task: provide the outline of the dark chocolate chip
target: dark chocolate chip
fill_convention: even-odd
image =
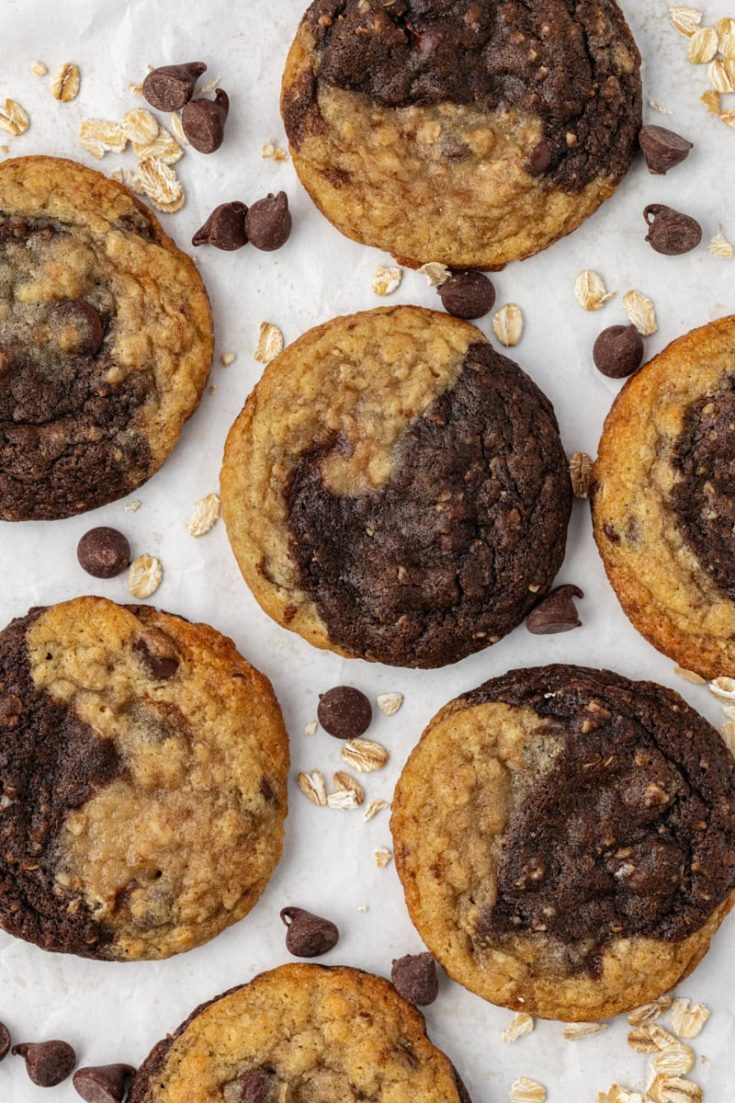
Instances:
[[[10,1032],[4,1023],[0,1022],[0,1061],[2,1061],[7,1055],[10,1050],[11,1042]]]
[[[573,599],[584,597],[583,591],[575,585],[563,585],[551,591],[533,610],[526,621],[527,629],[533,634],[554,634],[568,631],[581,626],[581,622]]]
[[[650,174],[664,175],[672,168],[684,161],[693,147],[692,143],[669,129],[660,126],[653,125],[643,127],[639,135],[639,140]]]
[[[159,67],[149,73],[143,83],[143,94],[147,101],[158,110],[171,112],[180,110],[192,97],[197,80],[206,70],[207,66],[202,61],[182,64]]]
[[[449,279],[438,287],[438,293],[447,312],[456,317],[469,320],[482,317],[492,309],[496,299],[495,289],[491,281],[482,272],[471,270],[454,273]]]
[[[439,986],[435,961],[431,953],[426,952],[413,955],[409,954],[393,961],[391,973],[392,983],[400,995],[409,1002],[418,1006],[424,1006],[433,1003],[438,996]]]
[[[77,557],[82,568],[93,577],[107,579],[118,575],[129,566],[131,552],[129,542],[123,534],[114,528],[102,526],[88,531],[80,540],[77,547]]]
[[[702,227],[694,218],[662,204],[650,204],[644,210],[643,214],[649,228],[646,238],[655,251],[664,255],[680,255],[690,251],[698,246],[702,238]]]
[[[624,378],[637,371],[643,361],[644,351],[644,344],[642,336],[636,327],[631,324],[626,326],[622,325],[611,326],[601,332],[594,344],[593,357],[595,365],[602,374],[610,378]]]
[[[41,1087],[52,1087],[64,1081],[71,1073],[76,1063],[76,1053],[68,1043],[60,1040],[51,1040],[40,1043],[23,1043],[13,1046],[11,1052],[24,1058],[27,1073],[32,1082]]]
[[[264,251],[273,251],[282,247],[291,235],[292,222],[286,192],[280,191],[276,197],[270,194],[264,199],[258,201],[251,206],[247,214],[246,227],[248,238],[255,247]]]
[[[232,1103],[272,1103],[276,1092],[277,1084],[275,1072],[270,1068],[265,1066],[245,1071],[235,1082],[237,1091],[226,1094],[234,1096]]]
[[[288,907],[281,910],[280,915],[282,921],[287,927],[286,946],[290,953],[297,957],[310,958],[321,956],[331,950],[339,941],[339,930],[335,924],[324,918],[297,907]]]
[[[537,176],[541,175],[550,167],[552,159],[552,151],[550,145],[545,140],[541,140],[534,148],[531,152],[528,162],[528,171],[533,176]]]
[[[98,351],[103,341],[104,329],[101,317],[95,307],[84,299],[68,299],[54,305],[50,312],[50,319],[53,326],[73,327],[76,332],[76,341],[73,348],[66,348],[65,351],[91,356]]]
[[[88,1103],[120,1103],[124,1100],[128,1083],[135,1073],[135,1067],[125,1064],[112,1064],[104,1066],[80,1068],[74,1075],[72,1082],[75,1089],[79,1096]]]
[[[349,686],[338,686],[321,695],[317,711],[318,720],[324,730],[329,734],[337,738],[347,740],[359,737],[369,728],[372,720],[372,707],[369,700],[361,691]]]
[[[214,152],[221,146],[224,136],[225,123],[229,112],[229,97],[223,89],[217,89],[214,100],[203,99],[189,100],[184,107],[182,114],[182,124],[185,135],[190,144],[199,152],[207,154]]]
[[[235,251],[248,243],[248,237],[245,226],[245,219],[249,209],[243,202],[233,201],[219,205],[214,209],[202,227],[197,231],[192,239],[192,244],[196,246],[208,244],[225,251]]]
[[[178,659],[175,655],[158,653],[152,649],[150,642],[144,638],[140,638],[133,643],[133,650],[137,652],[148,671],[156,678],[162,680],[168,680],[176,674],[180,664]]]

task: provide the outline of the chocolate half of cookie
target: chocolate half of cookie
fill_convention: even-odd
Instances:
[[[0,632],[0,828],[4,840],[0,860],[0,927],[45,949],[115,960],[162,958],[202,943],[247,913],[261,893],[280,855],[286,806],[287,742],[278,706],[267,681],[239,656],[230,641],[209,629],[148,608],[127,609],[100,598],[81,598],[46,609],[37,609]]]
[[[699,961],[732,901],[735,884],[735,761],[718,733],[676,694],[652,683],[632,682],[611,672],[564,666],[510,672],[455,700],[432,722],[401,776],[393,819],[396,858],[411,913],[425,942],[451,975],[489,1000],[548,1017],[583,1020],[616,1013],[668,991]],[[447,863],[456,864],[458,872],[448,879]]]

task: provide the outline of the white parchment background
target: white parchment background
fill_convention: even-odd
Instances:
[[[127,90],[152,65],[201,58],[233,98],[224,147],[211,158],[190,151],[177,168],[189,196],[184,211],[161,220],[183,247],[214,205],[233,198],[249,202],[278,187],[288,190],[294,215],[294,236],[280,253],[197,251],[215,309],[219,352],[237,351],[235,364],[212,369],[216,392],[207,394],[164,469],[136,495],[144,504],[137,513],[125,512],[123,501],[76,519],[45,524],[0,524],[0,622],[36,606],[92,591],[125,601],[125,579],[95,584],[77,567],[77,539],[93,524],[113,524],[125,530],[136,550],[160,555],[166,575],[154,603],[224,630],[275,683],[292,739],[293,769],[338,769],[338,744],[322,733],[306,739],[302,728],[314,716],[318,692],[346,680],[370,693],[401,691],[406,705],[393,720],[380,716],[370,733],[392,751],[390,768],[368,779],[369,797],[389,796],[403,761],[432,714],[452,696],[512,667],[560,661],[596,664],[673,686],[717,723],[721,712],[707,692],[677,679],[671,664],[641,640],[623,616],[608,585],[592,542],[586,505],[576,503],[562,579],[583,587],[583,628],[567,635],[533,638],[522,626],[498,646],[443,671],[411,672],[343,660],[311,647],[269,621],[251,598],[235,567],[221,522],[201,541],[189,537],[185,529],[193,501],[216,488],[224,436],[262,370],[252,357],[261,320],[279,324],[288,340],[332,316],[380,304],[370,289],[375,266],[388,258],[345,240],[321,218],[295,179],[291,164],[261,160],[260,149],[268,138],[284,142],[277,105],[282,62],[306,0],[198,0],[0,0],[0,99],[14,97],[31,113],[31,130],[12,143],[12,154],[44,153],[71,156],[108,171],[132,158],[108,155],[102,164],[92,161],[77,144],[78,122],[87,117],[117,118],[139,102]],[[591,367],[590,346],[601,327],[625,320],[619,300],[633,286],[654,298],[661,329],[647,344],[653,354],[677,335],[735,308],[735,263],[711,258],[705,246],[684,258],[661,258],[644,243],[643,205],[666,202],[701,219],[707,241],[721,227],[735,239],[735,133],[705,112],[698,95],[707,87],[705,69],[688,65],[684,40],[669,27],[665,0],[629,0],[624,4],[645,60],[646,95],[672,110],[670,123],[697,144],[688,162],[665,178],[650,177],[639,163],[613,199],[568,240],[495,276],[499,302],[516,301],[524,308],[528,330],[514,355],[554,400],[567,450],[595,451],[603,419],[618,388]],[[0,934],[0,1014],[17,1040],[63,1037],[74,1043],[84,1064],[139,1060],[200,1001],[286,959],[278,910],[288,902],[326,913],[341,925],[342,942],[324,961],[356,965],[386,974],[393,957],[422,948],[406,914],[395,870],[374,867],[373,849],[390,843],[387,812],[366,826],[360,814],[315,809],[293,786],[285,856],[265,895],[251,916],[204,947],[161,964],[114,965],[49,954]],[[563,1042],[560,1024],[540,1023],[532,1037],[503,1047],[499,1034],[511,1017],[443,978],[441,995],[426,1015],[431,1036],[458,1064],[476,1103],[505,1100],[516,1075],[534,1076],[547,1086],[550,1103],[585,1103],[613,1080],[642,1087],[646,1060],[626,1048],[623,1019],[600,1037],[575,1043]],[[731,920],[717,937],[712,952],[681,991],[707,1003],[714,1014],[696,1046],[706,1057],[693,1075],[705,1086],[708,1103],[726,1103],[733,1098],[735,1031],[732,994],[735,923]],[[46,1096],[26,1079],[21,1060],[9,1058],[0,1065],[0,1103],[75,1098],[70,1082]],[[83,72],[77,101],[60,106],[29,67],[39,57],[51,68],[75,60]],[[586,267],[599,271],[618,295],[600,314],[585,314],[573,300],[574,277]],[[391,301],[435,305],[437,298],[421,276],[409,272]],[[729,13],[723,0],[705,6],[709,23]],[[668,122],[648,109],[649,121]]]

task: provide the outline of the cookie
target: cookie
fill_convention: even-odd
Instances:
[[[713,322],[673,342],[628,382],[618,397],[606,421],[591,482],[595,538],[609,578],[623,609],[636,628],[659,650],[706,678],[735,675],[735,546],[732,539],[735,522],[735,320],[734,316]]]
[[[295,167],[316,205],[346,236],[389,252],[410,266],[439,261],[450,266],[492,269],[539,252],[580,225],[615,191],[634,158],[641,121],[640,56],[616,0],[534,0],[534,4],[505,0],[313,0],[291,46],[283,79],[282,112]]]
[[[427,1040],[423,1015],[401,998],[387,980],[350,968],[303,964],[280,966],[198,1008],[178,1030],[156,1046],[137,1073],[128,1103],[233,1103],[284,1100],[294,1103],[350,1103],[354,1100],[369,1100],[376,1103],[469,1103],[469,1097],[450,1061]]]
[[[269,682],[238,654],[232,642],[212,629],[145,606],[122,607],[102,598],[85,597],[31,612],[0,632],[0,927],[45,949],[116,961],[163,958],[201,944],[244,916],[255,905],[280,857],[287,804],[288,743],[279,707]]]
[[[403,305],[336,319],[307,333],[285,350],[267,369],[228,436],[221,479],[223,513],[232,547],[247,583],[267,614],[316,645],[346,655],[402,666],[433,667],[451,663],[494,643],[517,626],[551,585],[563,559],[571,499],[568,467],[551,403],[515,363],[498,354],[474,326],[441,313]]]
[[[404,768],[393,803],[392,827],[395,859],[413,921],[429,949],[454,979],[489,1001],[542,1017],[588,1022],[638,1006],[675,987],[698,963],[735,898],[735,760],[717,732],[674,692],[649,682],[634,682],[611,672],[558,665],[510,672],[454,700],[435,716]]]
[[[47,157],[9,159],[0,164],[0,519],[15,521],[59,519],[103,505],[133,491],[158,470],[175,445],[184,424],[198,405],[209,373],[213,346],[212,320],[206,291],[193,263],[167,238],[153,214],[124,185],[74,162]]]

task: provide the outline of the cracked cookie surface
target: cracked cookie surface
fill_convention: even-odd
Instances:
[[[705,678],[735,675],[735,489],[735,316],[710,323],[673,342],[630,380],[620,393],[606,421],[590,483],[595,537],[609,577],[623,608],[635,627],[658,649]]]
[[[450,663],[494,643],[514,628],[550,587],[563,559],[571,499],[567,465],[551,403],[516,364],[495,352],[477,328],[446,315],[413,307],[396,307],[336,319],[302,336],[268,367],[229,434],[221,477],[223,510],[231,543],[248,586],[269,615],[322,648],[396,665],[432,667]]]
[[[237,1103],[244,1099],[278,1100],[287,1103],[351,1103],[357,1099],[383,1103],[469,1103],[469,1097],[450,1061],[426,1038],[424,1018],[417,1009],[403,1000],[386,980],[355,969],[298,964],[274,969],[198,1008],[174,1034],[156,1046],[138,1072],[131,1090],[130,1103]]]
[[[209,373],[213,344],[212,321],[207,294],[193,264],[165,234],[152,213],[121,184],[73,162],[45,156],[6,160],[0,166],[0,518],[5,520],[56,519],[92,509],[129,493],[156,472],[175,445],[183,425],[198,404]]]
[[[699,962],[735,895],[735,763],[720,735],[673,691],[606,672],[562,665],[510,672],[451,702],[434,718],[404,769],[393,804],[394,853],[411,915],[424,941],[453,978],[488,1000],[544,1017],[589,1021],[640,1005],[675,986]]]
[[[144,606],[123,607],[101,598],[87,597],[31,612],[0,632],[0,927],[45,949],[113,960],[157,959],[200,945],[246,914],[257,901],[280,857],[287,800],[288,745],[280,711],[269,682],[239,655],[230,640],[211,629]]]
[[[612,194],[632,163],[641,121],[640,56],[616,0],[538,0],[534,4],[507,0],[314,0],[304,16],[290,51],[283,82],[282,110],[296,169],[318,207],[345,235],[389,251],[410,265],[436,260],[452,266],[496,268],[541,250],[575,228]]]

